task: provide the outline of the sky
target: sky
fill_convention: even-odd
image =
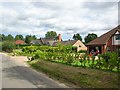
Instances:
[[[65,40],[72,39],[73,34],[79,33],[82,37],[83,38],[89,34],[87,33],[94,33],[98,35],[99,36],[117,26],[118,24],[118,2],[119,0],[74,0],[27,0],[11,0],[7,1],[2,0],[4,1],[0,1],[0,32],[7,35],[8,34],[16,35],[18,34],[27,35],[32,34],[30,35],[35,35],[38,37],[36,38],[44,37],[47,31],[55,31],[58,35],[59,33],[62,35],[62,39]]]

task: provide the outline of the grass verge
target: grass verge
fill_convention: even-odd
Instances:
[[[35,60],[27,63],[33,68],[39,71],[41,71],[48,75],[48,76],[52,78],[61,81],[59,82],[63,82],[67,85],[74,88],[74,87],[91,88],[118,88],[118,73],[111,72],[105,71],[94,69],[87,68],[77,67],[68,66],[63,64],[50,62],[49,61],[39,60]]]

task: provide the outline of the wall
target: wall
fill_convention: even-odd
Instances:
[[[77,46],[77,51],[83,50],[87,50],[87,47],[79,40],[72,46]]]
[[[114,35],[112,38],[112,45],[120,45],[120,40],[116,40],[116,36]],[[116,32],[116,34],[120,34],[119,32]]]

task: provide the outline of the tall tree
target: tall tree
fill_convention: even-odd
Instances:
[[[24,37],[21,35],[16,35],[15,38],[15,40],[24,40]]]
[[[8,40],[7,39],[7,35],[6,37],[3,33],[2,36],[2,41]]]
[[[74,33],[73,38],[74,40],[78,40],[82,41],[82,38],[79,33],[75,34]]]
[[[7,39],[7,40],[12,41],[14,41],[14,37],[10,34],[8,34]]]
[[[84,39],[86,44],[87,43],[88,43],[93,40],[97,38],[97,34],[92,33],[90,34],[88,34]]]
[[[35,35],[31,36],[32,35],[26,35],[25,40],[25,42],[29,44],[32,40],[36,40],[37,39]]]
[[[54,31],[49,31],[45,34],[45,38],[49,38],[53,39],[57,37],[57,33]]]

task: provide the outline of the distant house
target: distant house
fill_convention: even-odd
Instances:
[[[33,40],[29,43],[31,44],[35,45],[33,44],[38,45],[43,45],[52,46],[52,45],[56,40],[48,38],[39,38],[41,39]]]
[[[15,43],[16,45],[20,45],[27,44],[22,40],[16,40]]]
[[[69,40],[67,41],[55,42],[54,41],[53,46],[57,46],[58,44],[59,43],[60,43],[66,46],[73,46],[77,47],[77,51],[83,50],[87,50],[87,47],[79,40]]]
[[[104,53],[110,51],[108,52],[112,52],[115,51],[120,50],[120,25],[116,27],[110,31],[104,34],[92,41],[87,44],[86,43],[87,48],[87,52],[89,53],[93,50],[96,51],[94,50],[98,49],[100,53]]]
[[[36,45],[42,45],[42,43],[39,39],[37,40],[33,40],[29,43],[31,44]]]
[[[35,40],[33,40],[29,43],[32,44],[36,44],[43,45],[52,46],[54,42],[58,41],[62,41],[61,34],[59,34],[55,39],[49,38],[42,38]]]
[[[64,45],[66,46],[70,45],[71,46],[76,46],[77,47],[77,51],[83,50],[87,50],[87,47],[79,40],[73,40],[63,41],[62,38],[61,34],[57,34],[59,35],[55,38],[57,39],[43,38],[41,38],[37,40],[33,40],[29,43],[33,44],[37,44],[51,46],[57,46],[58,45],[58,41],[59,42]]]

